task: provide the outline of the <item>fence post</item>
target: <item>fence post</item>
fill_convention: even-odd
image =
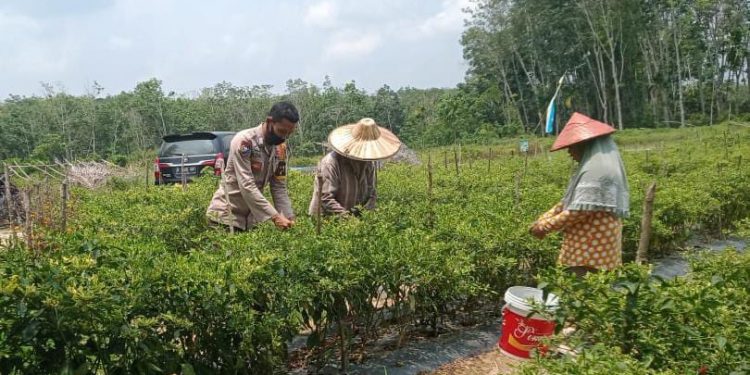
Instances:
[[[527,150],[524,154],[524,171],[523,173],[524,177],[527,173],[528,165],[528,156],[529,152]]]
[[[42,186],[39,184],[35,184],[29,188],[31,192],[33,186],[33,194],[30,194],[30,198],[33,195],[34,199],[29,201],[31,214],[36,217],[38,221],[44,222],[44,208],[48,207],[52,208],[50,200],[51,198],[49,194],[49,187],[50,185],[48,177],[45,177],[44,186],[46,187],[46,191],[42,195],[41,190]],[[53,213],[51,211],[49,214],[49,222],[51,227]],[[30,220],[28,216],[26,220]],[[37,203],[33,204],[34,200]]]
[[[229,195],[226,183],[225,165],[221,165],[220,168],[221,178],[220,182],[222,189],[224,193],[224,197],[226,202],[226,214],[229,219],[229,228],[230,234],[234,234],[234,217],[229,199]]]
[[[459,162],[459,156],[457,151],[454,147],[454,158],[456,174],[458,176],[460,175]]]
[[[741,171],[742,161],[742,155],[739,155],[738,158],[737,167],[738,171]]]
[[[462,149],[460,141],[458,144],[458,161],[460,165],[462,162]]]
[[[517,171],[515,175],[514,194],[514,204],[516,208],[518,208],[520,204],[520,190],[521,178],[522,172],[518,171]]]
[[[62,200],[61,213],[61,230],[64,234],[66,232],[67,218],[67,211],[68,189],[68,183],[67,170],[65,176],[62,182],[62,187],[61,196]]]
[[[643,215],[641,225],[641,231],[639,245],[637,250],[636,261],[637,264],[645,264],[647,261],[648,249],[651,236],[651,224],[653,212],[653,205],[655,196],[656,182],[652,182],[646,192],[646,196],[643,207]]]
[[[430,200],[432,199],[433,183],[433,178],[431,158],[431,154],[428,154],[428,163],[427,167],[428,177],[428,199]]]
[[[428,198],[428,203],[429,207],[428,216],[428,226],[433,229],[435,222],[435,214],[433,206],[434,202],[433,197],[433,169],[431,159],[431,152],[428,155],[428,164],[427,168],[428,176],[428,192],[427,190]]]
[[[186,183],[187,185],[187,177],[185,169],[185,156],[184,152],[181,156],[181,169],[180,167],[181,175],[182,191],[185,192],[187,188]]]
[[[320,235],[321,231],[322,211],[322,198],[323,182],[323,178],[317,170],[315,177],[317,181],[318,190],[317,193],[317,199],[318,203],[316,209],[316,235]]]
[[[492,148],[489,148],[487,169],[487,173],[489,173],[491,169],[491,163],[493,155],[493,151]]]
[[[28,188],[23,190],[23,194],[22,194],[25,212],[26,216],[24,226],[24,230],[26,238],[27,246],[30,249],[32,249],[32,236],[31,231],[32,231],[31,208],[31,199],[29,190]]]
[[[11,228],[11,231],[14,232],[13,227],[13,220],[12,209],[13,207],[12,202],[12,198],[10,186],[10,176],[9,172],[8,165],[4,163],[4,180],[5,200],[7,212],[8,223]]]

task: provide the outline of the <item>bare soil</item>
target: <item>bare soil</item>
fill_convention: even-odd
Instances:
[[[489,375],[512,374],[515,372],[515,368],[520,365],[520,361],[511,358],[501,353],[499,348],[491,351],[478,354],[474,356],[465,358],[443,365],[435,371],[430,374],[435,375]]]

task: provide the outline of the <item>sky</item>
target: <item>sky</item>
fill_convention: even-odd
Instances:
[[[371,92],[386,84],[392,87],[453,87],[463,80],[467,67],[460,42],[466,16],[462,9],[471,5],[470,0],[219,0],[213,1],[173,0],[0,0],[0,100],[12,94],[27,96],[44,94],[42,82],[52,84],[57,90],[76,95],[92,93],[95,80],[108,95],[132,90],[138,82],[154,78],[161,80],[164,91],[193,96],[201,89],[226,81],[238,86],[273,85],[276,93],[284,92],[286,80],[299,78],[320,86],[327,74],[336,87],[353,80],[359,87]]]

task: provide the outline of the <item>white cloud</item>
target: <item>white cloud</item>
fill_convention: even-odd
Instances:
[[[221,38],[222,43],[226,46],[229,47],[233,46],[234,45],[234,41],[235,39],[233,35],[229,34],[224,34]]]
[[[424,35],[432,35],[438,33],[459,31],[463,29],[466,16],[463,12],[463,9],[469,7],[471,4],[470,0],[444,0],[442,4],[442,10],[438,13],[430,17],[421,23],[418,30]]]
[[[190,92],[225,80],[238,85],[273,84],[275,90],[282,90],[287,79],[296,78],[318,83],[328,74],[338,84],[355,79],[359,87],[374,90],[386,83],[392,86],[447,87],[461,81],[465,72],[459,38],[462,27],[461,7],[470,0],[345,0],[300,0],[276,2],[223,1],[208,6],[201,2],[172,0],[106,0],[106,6],[93,7],[85,2],[52,13],[42,4],[30,1],[28,11],[19,12],[5,6],[0,0],[0,47],[5,52],[0,59],[1,76],[0,95],[38,93],[39,81],[64,83],[75,94],[80,87],[96,79],[111,93],[132,89],[139,80],[155,77],[163,81],[165,91]],[[269,22],[269,16],[282,14],[304,21],[287,23]]]
[[[10,14],[0,10],[0,29],[3,33],[35,32],[40,30],[40,24],[35,20],[26,16],[14,14]]]
[[[338,8],[336,4],[331,1],[322,1],[308,6],[305,12],[304,19],[305,24],[312,26],[316,26],[325,28],[329,28],[335,26],[338,13]]]
[[[371,54],[381,44],[382,38],[379,34],[372,32],[359,35],[352,35],[354,31],[341,32],[334,36],[332,42],[326,49],[323,56],[328,59],[357,59]]]
[[[108,43],[112,50],[125,50],[130,49],[133,44],[133,42],[131,39],[115,35],[109,38]]]

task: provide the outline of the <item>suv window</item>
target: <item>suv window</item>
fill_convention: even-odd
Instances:
[[[227,134],[222,136],[222,142],[224,150],[224,153],[225,157],[228,157],[230,148],[231,142],[235,134],[233,133],[231,134]]]
[[[190,155],[211,154],[215,152],[213,140],[209,139],[192,139],[190,140],[179,140],[171,142],[164,142],[161,148],[160,155],[165,157],[174,156],[179,156],[182,154]]]

